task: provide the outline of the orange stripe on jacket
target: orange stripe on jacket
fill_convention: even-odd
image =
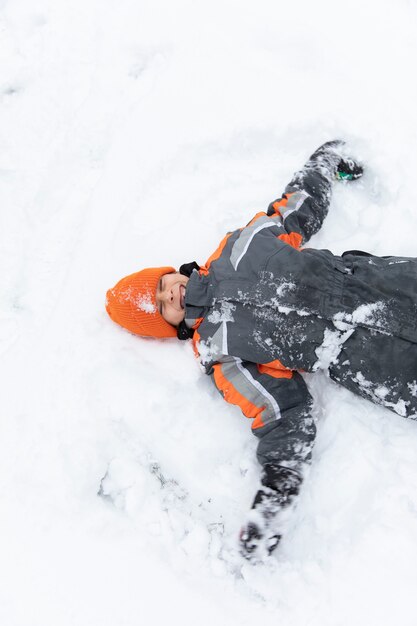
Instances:
[[[284,194],[282,198],[272,203],[272,206],[274,210],[276,215],[280,215],[281,216],[282,214],[280,209],[286,207],[289,199],[295,192],[293,192],[288,194]]]
[[[192,338],[192,344],[194,353],[197,358],[200,356],[197,345],[201,338],[201,337],[197,330],[195,330],[195,331]],[[203,319],[202,317],[201,320]]]
[[[198,329],[198,328],[203,321],[204,319],[202,316],[201,318],[197,318],[193,326],[191,327],[195,330]]]
[[[228,240],[232,233],[228,233],[222,240],[217,248],[207,261],[205,265],[200,267],[199,273],[203,275],[207,275],[208,274],[211,263],[218,259],[221,255]]]
[[[301,249],[300,248],[302,241],[302,236],[298,233],[293,231],[292,233],[279,235],[278,238],[288,244],[297,249]]]
[[[291,379],[293,376],[293,371],[287,368],[277,359],[276,360],[263,364],[257,364],[257,368],[260,373],[269,375],[275,378],[282,378]]]
[[[228,403],[239,406],[245,416],[249,418],[255,418],[251,428],[254,429],[264,426],[261,415],[266,406],[259,407],[252,403],[238,391],[236,389],[233,385],[223,374],[221,364],[217,364],[213,366],[214,374],[214,379],[217,387],[222,393],[224,398]]]
[[[252,225],[261,217],[266,216],[266,213],[262,211],[263,212],[258,212],[250,221],[247,225],[247,226],[251,226]]]
[[[299,233],[295,232],[290,232],[292,233],[279,235],[278,238],[288,244],[297,249],[299,249],[301,245],[302,241],[302,237]],[[282,215],[281,209],[286,207],[289,199],[296,192],[293,192],[288,194],[284,194],[281,200],[275,201],[272,205],[276,215]]]

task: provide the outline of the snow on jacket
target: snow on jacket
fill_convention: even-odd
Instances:
[[[331,146],[319,154],[315,153],[301,171],[297,172],[281,198],[270,204],[267,212],[258,213],[247,226],[227,234],[204,267],[192,272],[185,294],[186,326],[195,329],[193,341],[201,362],[226,401],[239,406],[246,417],[253,418],[252,430],[259,439],[257,454],[261,465],[290,470],[301,479],[303,465],[310,460],[316,429],[311,413],[311,397],[300,373],[326,369],[332,378],[354,392],[390,408],[401,415],[416,418],[417,411],[417,260],[412,258],[378,257],[355,251],[337,257],[327,250],[301,248],[320,227],[328,211],[332,186],[340,156]]]

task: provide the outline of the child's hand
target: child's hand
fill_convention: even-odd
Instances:
[[[337,168],[336,177],[339,180],[345,180],[349,181],[359,179],[363,174],[363,166],[350,158],[342,158],[339,163]]]
[[[279,534],[268,533],[265,529],[261,529],[260,525],[253,521],[248,521],[246,525],[241,529],[239,537],[240,549],[241,554],[250,561],[260,561],[269,556],[277,546],[281,538]]]
[[[344,146],[346,145],[344,141],[338,139],[327,142],[322,145],[314,152],[310,158],[311,161],[315,162],[319,162],[322,160],[332,160],[336,169],[335,175],[337,180],[351,181],[360,178],[363,174],[363,167],[361,164],[350,157],[344,155]]]

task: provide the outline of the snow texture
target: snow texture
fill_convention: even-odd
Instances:
[[[369,326],[377,329],[382,333],[387,326],[386,321],[384,317],[385,305],[383,302],[377,302],[358,306],[351,314],[343,312],[337,313],[334,317],[334,323],[337,328],[344,328],[344,324],[353,325],[353,326],[360,325]]]
[[[221,322],[234,322],[233,311],[237,308],[232,303],[226,302],[222,302],[220,310],[213,310],[207,318],[209,322],[214,323],[212,324],[217,324]]]
[[[155,295],[150,290],[139,296],[138,297],[137,292],[129,287],[121,291],[117,292],[115,290],[111,290],[111,293],[117,297],[120,301],[124,301],[129,302],[136,308],[146,313],[151,314],[156,313]]]
[[[298,626],[415,626],[415,591],[417,584],[417,425],[340,388],[320,372],[305,377],[314,396],[318,431],[311,470],[304,482],[290,526],[273,556],[254,567],[239,555],[237,537],[260,481],[249,421],[221,399],[199,367],[189,342],[144,340],[122,331],[105,314],[105,292],[124,276],[147,266],[178,265],[195,259],[203,264],[227,232],[243,225],[278,196],[305,159],[323,142],[340,136],[366,165],[366,175],[355,184],[337,184],[328,218],[310,245],[340,253],[353,248],[381,255],[416,255],[417,205],[416,100],[416,3],[406,0],[352,0],[348,5],[327,0],[289,2],[129,0],[3,0],[0,4],[0,252],[1,256],[0,331],[2,394],[0,428],[0,624],[7,626],[133,626],[139,624],[243,626],[251,624]]]
[[[136,299],[135,303],[138,309],[139,309],[146,313],[151,314],[156,313],[156,307],[154,298],[154,294],[147,293]]]
[[[352,328],[342,333],[339,330],[331,331],[325,328],[323,341],[321,345],[315,350],[318,358],[313,367],[313,371],[320,369],[327,370],[332,363],[336,363],[344,342],[351,336],[354,331]]]

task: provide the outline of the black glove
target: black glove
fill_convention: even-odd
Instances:
[[[363,174],[363,166],[351,158],[342,155],[342,150],[345,143],[343,140],[332,140],[321,145],[313,154],[309,159],[314,162],[322,161],[324,165],[328,167],[332,165],[335,169],[335,175],[338,180],[349,181],[359,179]]]
[[[258,561],[270,555],[277,546],[281,538],[281,534],[277,521],[280,516],[291,503],[299,490],[301,479],[297,473],[287,468],[270,464],[263,467],[262,487],[257,493],[247,520],[240,532],[239,538],[241,555],[250,560]]]
[[[260,526],[255,521],[250,521],[241,529],[239,537],[241,554],[249,560],[259,560],[260,557],[265,556],[269,556],[277,546],[281,538],[281,535],[268,533],[266,535],[264,529],[261,530]]]
[[[339,163],[337,168],[336,177],[339,180],[345,180],[349,181],[359,179],[363,174],[363,169],[362,165],[361,165],[350,158],[342,158]]]

